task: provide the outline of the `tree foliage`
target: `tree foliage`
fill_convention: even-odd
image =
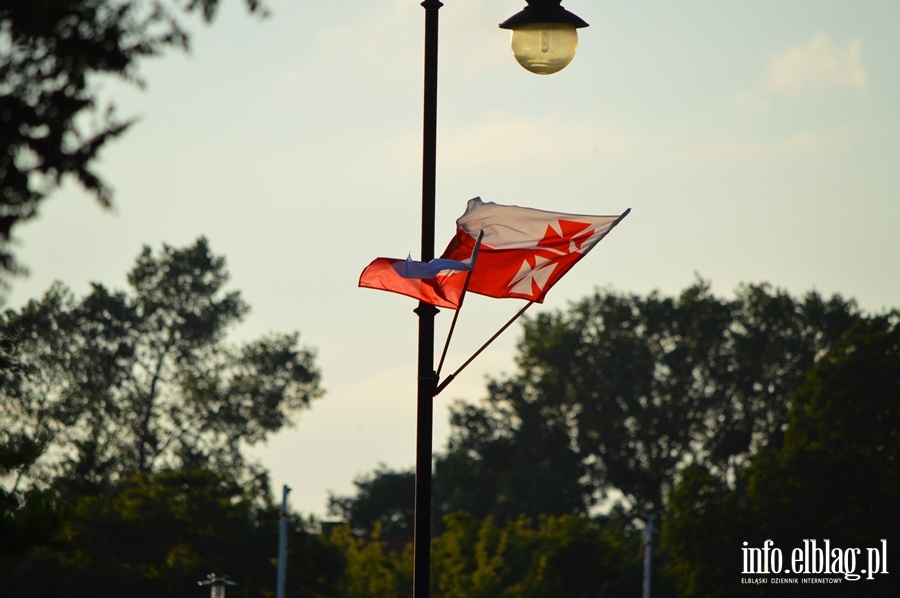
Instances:
[[[199,13],[206,22],[213,20],[220,0],[0,0],[0,191],[0,282],[5,282],[6,275],[19,270],[10,244],[13,227],[36,216],[41,201],[67,177],[73,177],[106,207],[113,199],[109,188],[92,167],[102,147],[123,133],[134,121],[118,119],[111,104],[103,105],[96,83],[99,77],[112,77],[140,83],[137,67],[142,58],[158,55],[168,48],[187,49],[189,37],[180,20],[182,14]],[[245,0],[250,12],[262,12],[260,0]],[[86,115],[91,115],[94,127],[86,127]]]
[[[329,541],[341,550],[346,559],[346,566],[338,586],[342,597],[347,598],[367,598],[373,596],[397,597],[412,595],[413,582],[413,561],[411,545],[405,550],[401,547],[399,551],[390,547],[382,538],[380,523],[376,523],[371,532],[363,536],[355,532],[350,525],[344,525],[337,528],[330,534]]]
[[[679,582],[679,595],[711,597],[759,594],[733,584],[735,574],[742,570],[741,546],[761,547],[766,539],[788,554],[806,539],[829,540],[834,548],[878,548],[883,538],[890,544],[900,533],[893,507],[900,499],[900,478],[896,462],[900,449],[900,321],[896,314],[860,322],[814,366],[792,402],[783,446],[763,449],[739,475],[734,487],[724,484],[701,465],[683,472],[671,498],[672,513],[664,526],[663,538],[670,552],[670,569]],[[895,596],[896,581],[883,574],[872,579],[847,582],[855,595]],[[812,588],[808,595],[819,595],[821,589]],[[866,568],[860,561],[855,569]]]
[[[599,598],[640,594],[641,534],[619,516],[594,520],[571,515],[545,516],[536,519],[521,517],[501,525],[491,517],[479,521],[466,513],[448,517],[445,532],[435,541],[435,588],[437,595],[456,598],[498,597],[553,598],[560,596],[594,596]]]
[[[242,450],[289,424],[292,416],[322,394],[312,350],[298,347],[298,334],[273,334],[235,347],[227,342],[226,334],[249,310],[237,291],[226,291],[228,276],[224,258],[213,255],[203,237],[190,246],[179,249],[164,245],[158,254],[145,246],[128,276],[130,291],[114,291],[96,283],[85,297],[79,298],[58,282],[41,298],[30,302],[20,310],[8,310],[0,321],[0,330],[15,341],[16,358],[28,367],[29,374],[15,369],[0,370],[0,403],[8,429],[49,447],[29,472],[58,480],[76,493],[97,493],[106,484],[134,473],[204,467],[233,472],[249,471]]]
[[[394,471],[383,465],[370,474],[357,477],[354,481],[356,489],[354,496],[343,496],[329,495],[328,513],[349,524],[354,534],[364,536],[372,535],[377,527],[380,535],[413,538],[414,514],[415,474],[413,470]]]
[[[501,524],[491,517],[483,519],[461,512],[447,516],[442,523],[442,533],[434,538],[432,546],[431,594],[444,598],[494,598],[503,597],[536,598],[567,596],[615,597],[639,594],[641,585],[641,535],[620,512],[606,518],[591,519],[583,516],[545,516],[534,519],[522,517]],[[374,534],[364,537],[354,534],[349,525],[338,528],[331,536],[331,541],[342,548],[347,557],[347,566],[341,586],[343,595],[349,598],[376,596],[408,596],[412,586],[413,563],[411,546],[398,550],[382,540],[377,524]]]
[[[767,533],[795,540],[805,538],[813,530],[838,542],[873,546],[883,537],[899,537],[900,521],[883,506],[898,504],[900,494],[900,317],[871,319],[853,327],[841,341],[814,366],[792,402],[785,442],[779,451],[761,453],[751,467],[748,493],[765,515]]]
[[[186,596],[201,592],[196,583],[212,571],[229,576],[240,584],[228,590],[229,597],[274,596],[277,559],[279,509],[273,505],[267,489],[238,483],[231,477],[206,470],[134,474],[109,489],[105,497],[83,496],[67,507],[64,528],[55,543],[55,550],[44,550],[23,560],[4,581],[4,592],[12,596],[116,596],[124,594],[137,597]],[[335,589],[344,566],[344,556],[333,546],[305,530],[303,522],[293,517],[289,526],[288,572],[292,597],[319,598],[338,596]]]
[[[837,296],[825,298],[812,291],[799,299],[765,284],[739,286],[731,300],[714,296],[707,282],[699,280],[675,297],[599,291],[564,310],[544,312],[525,320],[514,375],[488,382],[488,399],[479,403],[455,402],[451,412],[451,432],[446,449],[436,457],[433,491],[437,516],[464,510],[480,518],[492,516],[502,525],[521,516],[585,514],[605,500],[622,501],[638,519],[652,515],[660,522],[667,508],[665,499],[681,469],[698,463],[726,486],[758,450],[783,446],[791,395],[801,386],[806,371],[856,322],[866,319],[852,302]],[[367,505],[383,505],[383,514],[369,513],[374,522],[386,513],[412,509],[412,495],[373,496],[372,492],[389,489],[376,483],[377,477],[397,474],[383,470],[368,481]],[[352,497],[343,498],[344,512],[361,514]]]
[[[590,504],[613,492],[624,497],[639,516],[661,515],[676,472],[691,463],[704,463],[725,480],[760,447],[781,447],[791,394],[801,385],[805,371],[861,316],[853,303],[836,296],[826,299],[813,292],[798,300],[767,285],[744,285],[731,300],[713,297],[708,284],[700,280],[676,297],[599,292],[562,311],[541,313],[525,322],[517,359],[518,373],[490,384],[488,401],[478,406],[458,405],[453,416],[455,427],[444,463],[456,459],[472,464],[444,482],[456,487],[484,488],[479,471],[498,471],[494,478],[526,476],[534,496],[523,490],[514,495],[523,510],[548,508],[540,502],[582,492],[582,504]],[[503,492],[495,492],[492,509],[503,503]],[[569,498],[568,508],[575,510],[579,503]],[[503,452],[503,446],[516,446],[516,450]]]
[[[497,401],[491,406],[456,402],[451,411],[451,432],[445,451],[436,458],[434,489],[436,510],[440,513],[464,511],[483,517],[492,516],[501,524],[523,516],[534,518],[543,515],[584,515],[592,503],[590,487],[586,482],[587,470],[579,454],[572,445],[567,421],[544,405],[520,400],[527,389],[515,382],[503,383],[491,382],[489,392]]]
[[[36,548],[49,545],[60,528],[61,518],[57,508],[54,493],[50,490],[32,487],[24,490],[19,488],[17,473],[30,466],[41,454],[42,448],[29,438],[0,432],[0,481],[5,482],[8,475],[14,477],[10,484],[0,483],[0,574],[5,579],[13,573],[15,561]]]

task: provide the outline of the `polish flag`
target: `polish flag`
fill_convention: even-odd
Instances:
[[[409,296],[438,307],[457,309],[459,305],[467,272],[472,269],[471,265],[460,261],[447,260],[438,258],[427,263],[398,259],[381,257],[376,259],[365,268],[360,277],[359,286],[363,287],[389,291]]]

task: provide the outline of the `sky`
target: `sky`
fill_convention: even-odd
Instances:
[[[900,37],[900,3],[890,0],[761,0],[737,2],[611,2],[568,0],[563,5],[587,21],[574,62],[558,74],[539,77],[519,67],[509,49],[509,34],[496,25],[525,6],[523,0],[445,0],[440,13],[436,252],[444,249],[469,198],[570,213],[631,214],[528,313],[562,309],[598,289],[675,295],[701,277],[726,298],[742,283],[768,282],[793,294],[839,294],[873,313],[900,306]],[[14,308],[42,295],[56,279],[84,296],[92,280],[120,289],[142,246],[186,246],[203,234],[215,253],[227,257],[232,289],[240,290],[253,310],[231,337],[237,343],[273,332],[300,331],[302,345],[315,349],[326,395],[252,454],[270,469],[274,491],[291,486],[290,506],[304,515],[326,516],[328,493],[351,494],[354,478],[380,467],[411,468],[415,462],[416,301],[356,286],[360,272],[374,257],[418,257],[420,234],[424,11],[417,0],[268,0],[270,18],[248,17],[241,1],[227,0],[212,27],[188,20],[193,36],[190,54],[170,53],[142,64],[143,89],[117,82],[96,81],[121,116],[140,119],[125,136],[107,145],[97,166],[115,192],[115,210],[105,211],[71,181],[44,204],[40,218],[17,229],[17,255],[31,273],[14,281],[7,303]],[[442,450],[449,429],[447,408],[456,399],[476,401],[486,396],[486,379],[512,374],[519,329],[513,325],[435,400],[434,449]],[[454,369],[521,307],[522,302],[469,296],[461,314],[444,370]],[[437,342],[442,343],[453,312],[444,310],[437,316]]]

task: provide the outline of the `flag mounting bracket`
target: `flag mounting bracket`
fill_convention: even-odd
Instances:
[[[432,305],[420,302],[419,306],[412,311],[419,316],[434,315],[438,314],[440,310],[436,307]]]
[[[434,391],[434,396],[436,396],[445,388],[449,385],[456,376],[476,358],[495,340],[520,317],[524,314],[525,311],[535,303],[533,299],[525,305],[477,350],[455,371],[447,376],[443,381],[439,381]],[[446,343],[449,344],[449,335]],[[439,376],[440,367],[437,374]],[[446,354],[446,345],[444,351]]]

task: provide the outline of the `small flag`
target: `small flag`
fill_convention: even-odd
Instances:
[[[610,231],[628,212],[615,216],[593,216],[561,213],[483,202],[479,197],[469,200],[465,213],[457,221],[457,232],[441,257],[426,263],[380,257],[366,267],[359,280],[359,286],[400,293],[439,307],[457,309],[468,277],[468,291],[499,298],[510,297],[542,302],[547,292],[563,275]]]
[[[382,257],[376,259],[365,268],[360,277],[359,286],[398,293],[418,299],[435,306],[456,309],[459,305],[467,272],[473,268],[466,262],[438,258],[427,263]]]
[[[472,270],[471,260],[461,261],[439,258],[434,259],[426,263],[412,260],[409,256],[404,262],[394,262],[392,265],[399,275],[405,278],[425,279],[434,278],[442,274],[446,274],[461,271],[468,271]]]

